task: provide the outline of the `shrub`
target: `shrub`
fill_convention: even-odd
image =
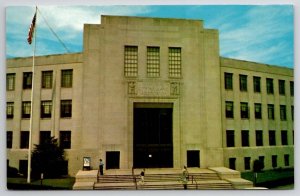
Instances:
[[[60,177],[65,174],[65,169],[66,171],[65,164],[64,153],[64,149],[60,148],[57,141],[58,140],[53,137],[50,138],[50,139],[43,143],[39,145],[35,145],[35,148],[32,154],[32,177],[35,178],[40,178],[41,173],[43,173],[45,179],[46,178],[55,178]]]

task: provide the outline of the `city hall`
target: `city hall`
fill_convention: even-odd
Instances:
[[[6,59],[6,101],[7,161],[10,166],[19,169],[19,173],[27,173],[30,121],[32,117],[32,145],[41,143],[52,136],[58,139],[59,145],[64,148],[68,167],[66,174],[73,176],[83,168],[83,157],[90,157],[92,169],[98,169],[99,159],[103,159],[105,169],[158,168],[181,168],[185,165],[189,167],[207,168],[212,167],[226,167],[240,171],[252,171],[253,161],[258,159],[264,162],[264,169],[283,168],[294,168],[294,84],[293,69],[278,66],[221,57],[219,45],[219,31],[215,29],[205,29],[202,20],[112,16],[103,15],[100,24],[85,24],[83,35],[83,52],[35,57],[35,71],[32,75],[32,57]],[[33,88],[33,100],[31,103],[31,92]]]

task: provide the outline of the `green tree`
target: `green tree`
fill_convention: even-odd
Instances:
[[[264,164],[261,160],[257,159],[256,159],[253,164],[253,171],[256,172],[262,172],[260,171],[264,168]]]
[[[43,173],[44,178],[54,178],[61,177],[65,172],[67,168],[66,168],[65,164],[64,149],[60,147],[59,146],[57,141],[58,140],[53,137],[38,145],[35,145],[34,151],[32,153],[32,177],[35,178],[40,178],[41,173]]]
[[[256,159],[253,164],[254,180],[254,185],[256,186],[257,183],[258,173],[261,172],[262,169],[263,171],[264,165],[263,161],[262,161],[258,159]]]

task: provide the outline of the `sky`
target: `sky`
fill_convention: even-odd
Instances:
[[[219,29],[220,47],[220,56],[225,57],[293,68],[294,66],[294,9],[292,5],[155,5],[126,5],[122,6],[118,5],[110,6],[39,6],[36,33],[36,56],[45,55],[68,53],[48,27],[47,23],[58,36],[66,46],[70,52],[82,52],[83,25],[87,23],[90,24],[101,24],[100,15],[141,16],[146,17],[177,18],[203,20],[205,29]],[[6,9],[6,58],[33,56],[33,46],[27,43],[28,30],[32,20],[35,11],[35,7],[21,6],[8,6]]]

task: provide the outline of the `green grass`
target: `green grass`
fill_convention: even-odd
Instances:
[[[48,189],[55,190],[71,190],[75,181],[75,178],[69,177],[70,178],[51,179],[44,179],[42,182],[42,186],[40,180],[32,180],[30,184],[27,183],[27,179],[25,178],[7,178],[7,188],[10,190],[15,190],[13,189],[20,190],[34,190],[36,189],[41,190],[45,189],[50,190]]]
[[[294,170],[292,169],[277,169],[275,170],[269,170],[263,171],[257,174],[256,186],[263,186],[268,188],[272,188],[278,186],[290,184],[294,183]],[[251,181],[254,182],[254,173],[252,172],[245,172],[241,173],[241,175],[242,179],[243,178]]]

